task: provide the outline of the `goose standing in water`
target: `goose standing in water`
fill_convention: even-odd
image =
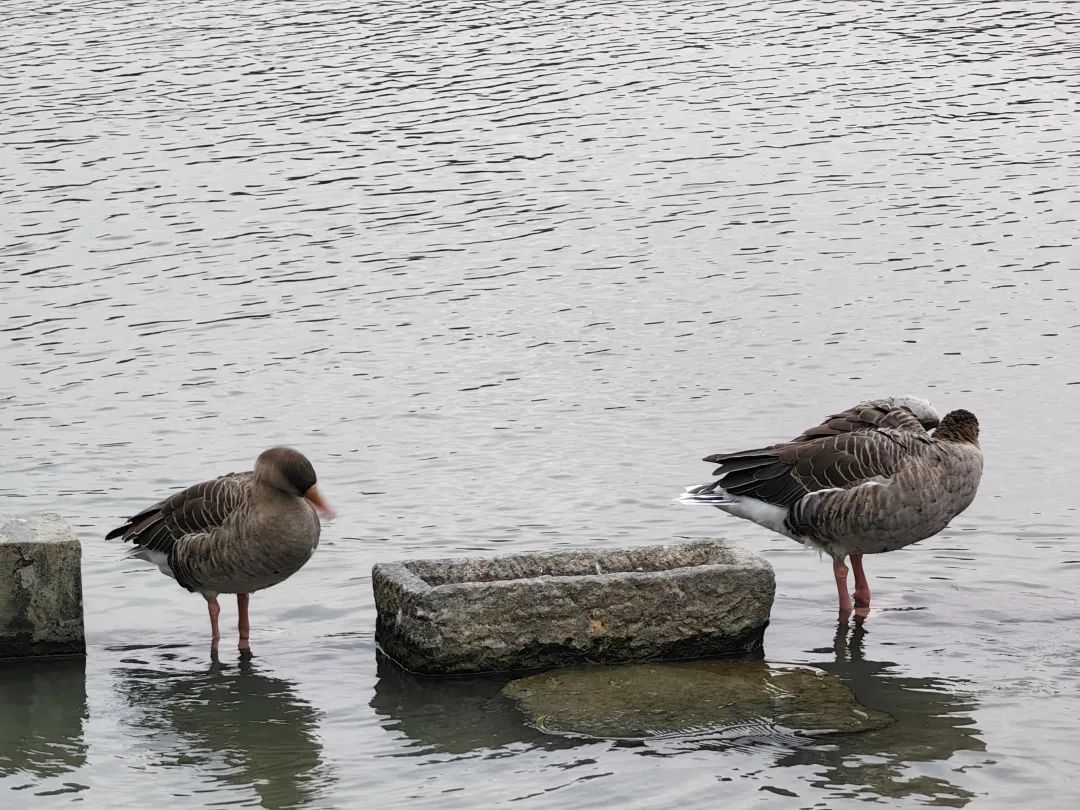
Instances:
[[[202,593],[208,604],[214,650],[220,638],[218,594],[237,594],[240,650],[248,650],[250,628],[248,609],[250,593],[279,584],[302,567],[317,548],[320,532],[319,514],[330,519],[334,513],[317,488],[315,472],[308,458],[292,448],[274,447],[259,455],[253,472],[233,473],[191,486],[142,511],[106,535],[106,540],[119,537],[136,545],[131,555],[153,563],[187,590]]]
[[[866,608],[870,603],[870,590],[863,568],[863,555],[892,551],[937,534],[973,502],[982,474],[983,463],[977,418],[967,410],[954,410],[941,419],[928,401],[915,397],[897,397],[866,402],[831,417],[791,441],[747,451],[710,455],[703,460],[719,464],[716,481],[687,489],[679,499],[683,503],[710,505],[753,522],[831,555],[842,615],[851,614],[852,601],[848,593],[846,557],[850,557],[855,579],[855,607]]]

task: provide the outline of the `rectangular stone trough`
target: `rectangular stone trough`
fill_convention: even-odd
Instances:
[[[57,514],[28,514],[9,518],[0,518],[0,658],[85,654],[81,573],[81,546],[68,524]]]
[[[506,555],[497,557],[399,561],[374,565],[373,584],[377,609],[377,639],[383,651],[411,672],[441,674],[534,669],[586,663],[614,663],[753,654],[760,650],[776,587],[771,566],[763,559],[744,549],[710,541],[628,548]]]

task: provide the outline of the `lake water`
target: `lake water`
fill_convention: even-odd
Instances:
[[[1080,793],[1080,526],[1076,437],[1080,424],[1080,115],[1080,10],[1071,3],[522,1],[384,2],[232,0],[228,3],[7,0],[0,9],[5,110],[0,126],[0,512],[60,511],[83,540],[88,659],[0,669],[0,805],[23,808],[136,806],[391,807],[860,807],[865,805],[1071,808]],[[424,682],[377,661],[370,567],[382,559],[633,544],[720,536],[769,558],[779,585],[765,649],[769,661],[813,664],[847,679],[862,702],[898,718],[887,730],[830,740],[673,738],[642,745],[567,740],[533,731],[498,695],[499,679]],[[838,628],[829,562],[746,521],[670,503],[684,486],[709,479],[701,455],[781,440],[866,397],[911,393],[979,415],[987,468],[976,503],[936,539],[867,561],[876,607],[862,628]],[[101,538],[118,520],[178,487],[239,468],[276,442],[304,449],[340,514],[305,570],[252,600],[254,660],[240,661],[227,634],[220,663],[210,662],[205,604]]]

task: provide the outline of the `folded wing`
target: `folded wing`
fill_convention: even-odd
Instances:
[[[179,541],[192,535],[205,533],[222,526],[247,503],[252,481],[252,473],[239,473],[228,475],[192,486],[178,492],[130,518],[127,522],[108,533],[106,539],[120,538],[150,551],[169,555]]]
[[[921,420],[906,406],[893,406],[890,399],[863,404],[834,415],[790,441],[759,449],[707,456],[705,460],[719,465],[713,474],[720,477],[714,484],[733,495],[752,497],[782,507],[789,507],[808,493],[833,488],[845,489],[868,481],[889,477],[910,457],[930,445],[931,440]]]

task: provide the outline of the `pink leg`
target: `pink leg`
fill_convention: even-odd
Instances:
[[[239,649],[244,650],[249,649],[250,624],[248,611],[250,598],[250,594],[237,594],[237,599],[239,619],[238,623],[239,635]]]
[[[847,583],[848,569],[844,562],[843,557],[833,560],[834,575],[836,582],[839,600],[839,610],[841,615],[845,617],[851,613],[852,609],[852,603],[847,588]]]
[[[851,554],[850,557],[855,580],[855,607],[866,608],[870,605],[871,594],[868,581],[864,572],[862,562],[863,554]]]
[[[212,649],[216,649],[220,639],[219,618],[221,608],[216,598],[208,599],[208,610],[210,618],[212,634]]]

